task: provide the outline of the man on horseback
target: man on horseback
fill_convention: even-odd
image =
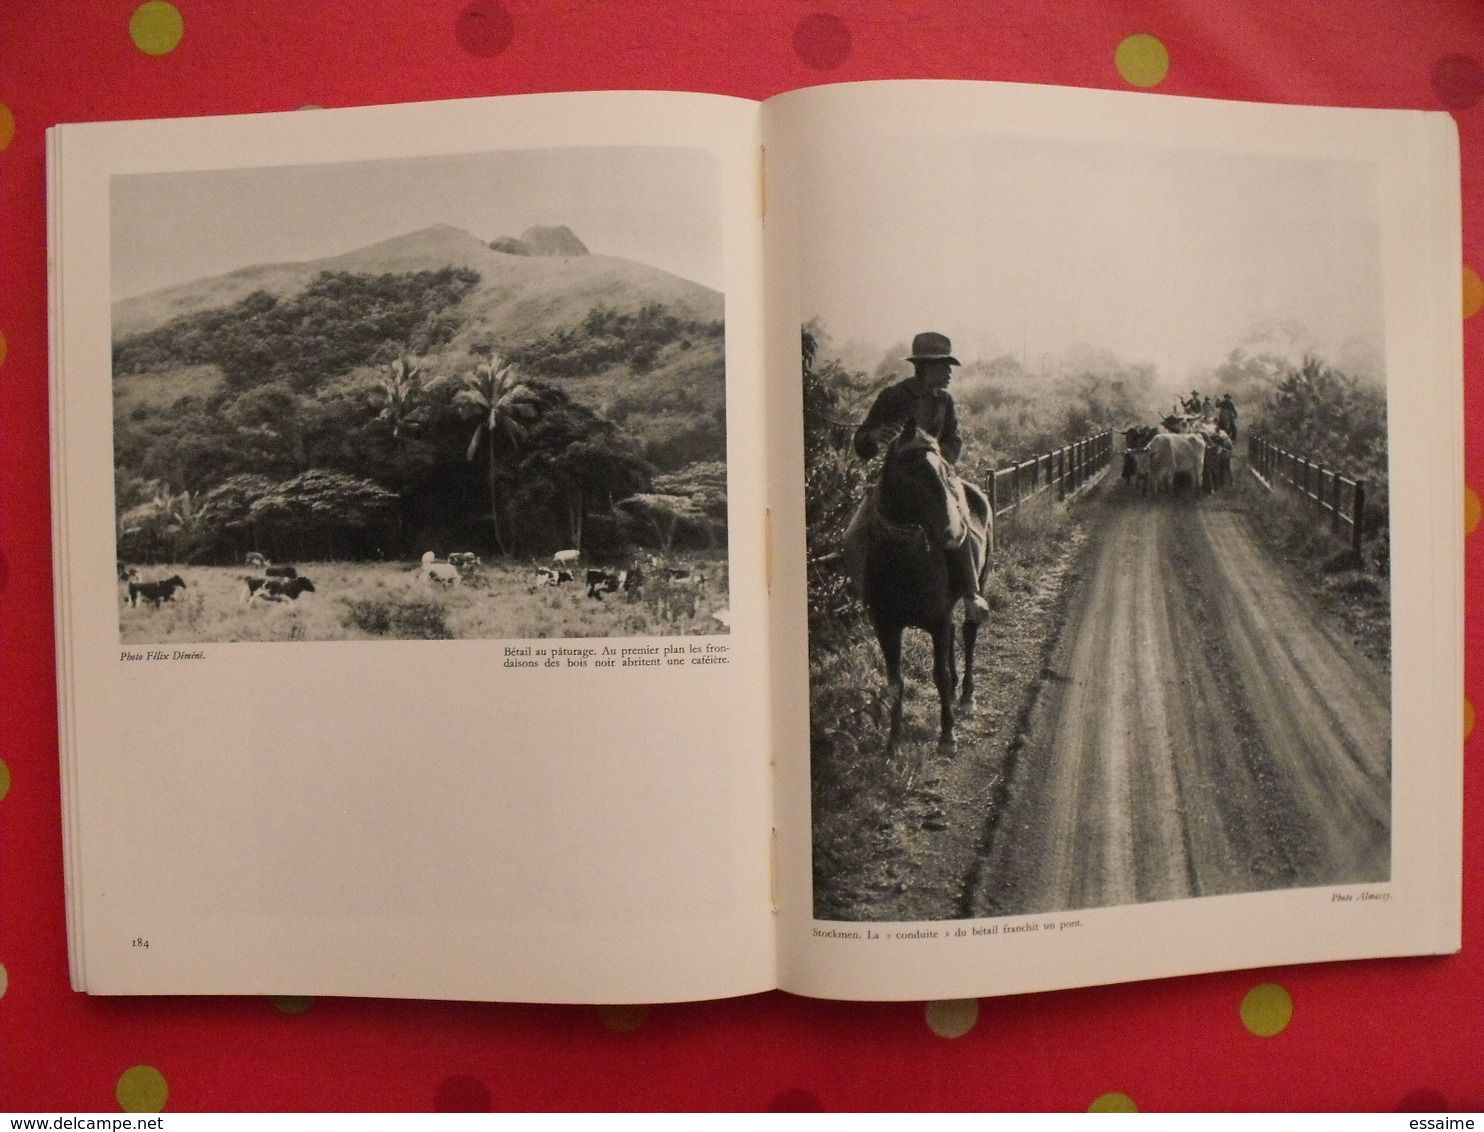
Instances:
[[[912,354],[906,359],[914,365],[913,375],[881,391],[853,437],[853,448],[861,459],[871,459],[885,443],[900,433],[909,421],[934,438],[945,461],[956,463],[963,447],[953,399],[947,388],[952,376],[952,366],[962,364],[953,356],[949,337],[935,332],[922,332],[913,337]],[[957,546],[942,546],[953,593],[964,600],[969,618],[981,623],[989,614],[989,605],[979,590],[974,548],[967,538]],[[869,493],[854,516],[844,536],[847,563],[851,562],[871,519],[873,500]],[[954,474],[953,484],[961,513],[967,521],[969,515],[961,481]],[[859,573],[851,570],[859,585]]]
[[[1237,437],[1237,421],[1238,413],[1230,393],[1226,392],[1217,403],[1217,428],[1226,433],[1233,442]]]

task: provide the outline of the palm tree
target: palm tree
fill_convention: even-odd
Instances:
[[[421,389],[419,382],[420,368],[411,364],[410,360],[404,357],[389,364],[387,373],[380,375],[379,380],[385,399],[376,419],[390,422],[393,441],[399,443],[402,430],[422,422],[415,405]]]
[[[537,394],[532,387],[517,380],[510,366],[503,364],[497,352],[492,352],[489,361],[476,367],[475,373],[462,375],[464,386],[455,396],[454,403],[469,410],[470,415],[478,414],[479,420],[468,447],[465,458],[472,463],[482,443],[487,448],[491,516],[497,548],[502,555],[506,550],[500,530],[498,476],[501,461],[507,452],[517,449],[528,431],[526,423],[538,415]]]
[[[422,388],[419,382],[420,369],[404,356],[390,363],[385,372],[378,375],[381,397],[381,407],[375,419],[389,423],[393,447],[393,475],[400,486],[408,474],[402,460],[405,444],[405,433],[412,433],[425,419],[425,412],[420,404]],[[403,545],[405,521],[404,513],[405,503],[399,486],[395,520],[395,538],[399,548]]]
[[[167,484],[160,481],[149,481],[146,485],[152,494],[147,500],[119,514],[116,521],[120,545],[127,539],[140,556],[152,559],[160,555],[167,561],[179,561],[196,537],[199,525],[197,500],[187,488],[177,493]]]

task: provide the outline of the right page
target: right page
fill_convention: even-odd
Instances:
[[[1113,92],[948,81],[822,86],[764,104],[772,493],[774,681],[782,986],[807,995],[864,999],[973,997],[1308,961],[1457,951],[1460,945],[1462,668],[1462,375],[1459,169],[1455,123],[1443,113],[1251,105]]]

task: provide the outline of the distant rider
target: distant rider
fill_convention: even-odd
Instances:
[[[1226,391],[1217,403],[1217,419],[1218,427],[1227,433],[1232,441],[1237,440],[1237,424],[1238,412],[1230,393]]]

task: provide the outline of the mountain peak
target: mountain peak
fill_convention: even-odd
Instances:
[[[515,255],[568,257],[589,255],[589,251],[579,238],[565,225],[543,226],[530,226],[519,238],[501,237],[491,242],[489,246],[494,251]]]

